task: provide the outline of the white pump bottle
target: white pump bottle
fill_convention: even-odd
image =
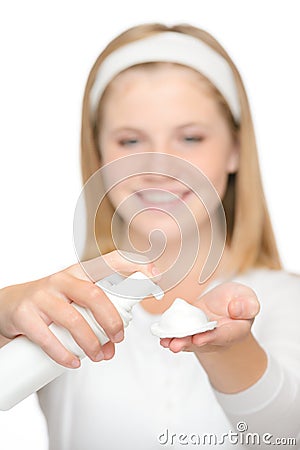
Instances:
[[[71,370],[55,362],[37,345],[24,336],[19,336],[0,349],[0,410],[8,410],[31,394],[35,392],[65,372]],[[162,290],[146,276],[140,272],[137,272],[127,278],[114,274],[96,283],[106,294],[118,311],[123,321],[125,327],[127,327],[132,318],[131,311],[132,307],[147,296],[151,295],[160,300],[164,295]],[[86,356],[67,330],[53,323],[48,327],[67,348],[81,359]],[[73,303],[71,304],[82,314],[97,336],[102,345],[109,341],[104,331],[96,321],[90,310]]]

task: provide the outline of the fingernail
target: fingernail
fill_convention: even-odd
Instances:
[[[239,317],[243,315],[243,309],[244,311],[243,304],[241,302],[237,301],[234,304],[233,311],[234,309],[234,315],[238,317]]]
[[[121,342],[124,338],[124,333],[125,332],[122,331],[118,332],[114,337],[113,335],[112,341],[115,343]]]
[[[161,275],[161,273],[158,268],[154,266],[151,271],[151,273],[154,275],[152,276],[157,276]]]
[[[95,358],[97,362],[102,361],[104,358],[104,354],[101,350],[96,356]]]
[[[253,299],[249,299],[249,313],[251,316],[255,316],[258,312],[259,310],[259,306],[257,300]]]
[[[71,362],[71,366],[74,368],[76,368],[80,367],[80,360],[78,359],[73,359]]]

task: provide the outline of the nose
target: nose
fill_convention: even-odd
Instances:
[[[154,150],[145,155],[144,166],[147,172],[153,173],[157,175],[162,174],[165,176],[172,175],[174,166],[174,157],[170,153]]]
[[[168,184],[173,183],[173,181],[180,180],[183,172],[184,161],[170,153],[155,150],[150,152],[144,153],[140,156],[142,164],[140,165],[141,173],[143,176],[143,182],[150,185],[153,184],[165,185]]]

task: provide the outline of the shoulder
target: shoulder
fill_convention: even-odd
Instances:
[[[259,289],[267,290],[269,289],[273,290],[276,289],[293,292],[298,292],[300,295],[300,275],[288,272],[284,270],[258,269],[253,269],[243,274],[237,275],[234,279],[234,281],[247,284],[248,286]]]
[[[242,274],[238,275],[234,278],[234,281],[243,283],[255,290],[263,292],[273,292],[289,294],[296,294],[300,295],[300,275],[292,273],[282,270],[273,270],[265,268],[259,268],[255,269],[252,269]]]

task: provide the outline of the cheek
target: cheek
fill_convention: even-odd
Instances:
[[[211,173],[206,174],[206,175],[218,193],[218,194],[222,200],[224,196],[226,189],[228,178],[228,173],[223,168],[219,171],[216,170]]]
[[[130,178],[124,180],[119,183],[111,189],[109,191],[107,194],[109,199],[112,204],[114,209],[117,213],[121,217],[126,220],[135,216],[140,209],[140,206],[137,202],[136,196],[133,194],[135,190],[134,187],[133,180],[130,176]]]
[[[111,162],[124,156],[124,152],[121,151],[116,149],[114,146],[105,146],[103,145],[99,148],[101,148],[101,158],[103,165],[108,164]]]
[[[127,197],[128,199],[129,194],[129,190],[126,185],[126,181],[125,181],[112,188],[108,193],[108,196],[111,202],[115,208],[118,208]]]
[[[189,161],[193,164],[198,167],[201,172],[205,175],[216,190],[221,198],[224,196],[226,188],[228,178],[228,174],[226,168],[226,164],[227,158],[219,158],[221,157],[216,158],[209,156],[211,157],[207,157],[197,158]]]

